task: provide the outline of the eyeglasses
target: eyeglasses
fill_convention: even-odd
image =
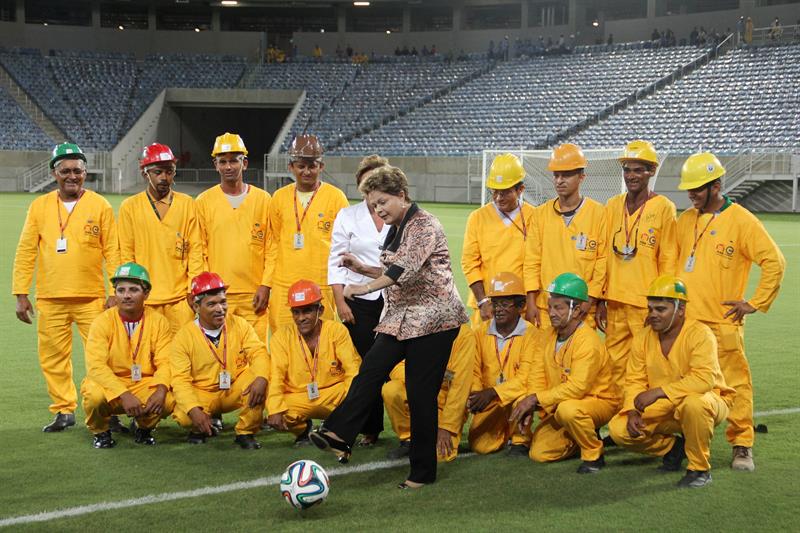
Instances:
[[[622,232],[622,226],[621,226],[615,233],[612,239],[612,248],[614,253],[620,256],[624,259],[629,260],[636,256],[638,249],[637,242],[635,238],[633,240],[633,244],[632,248],[628,243],[621,250],[616,247],[616,238],[618,234]],[[638,223],[637,228],[638,230]]]
[[[86,172],[86,170],[82,168],[62,168],[55,171],[57,175],[63,178],[68,178],[71,174],[79,177],[84,175]]]
[[[492,298],[491,301],[493,308],[498,309],[511,309],[515,307],[515,301],[510,299],[502,299]]]

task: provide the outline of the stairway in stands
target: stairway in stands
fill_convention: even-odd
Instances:
[[[54,142],[62,142],[68,139],[67,135],[59,128],[46,116],[42,110],[14,80],[4,68],[0,65],[0,84],[14,99],[25,112],[44,132]]]

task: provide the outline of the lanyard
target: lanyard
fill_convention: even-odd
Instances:
[[[713,221],[716,216],[716,213],[713,213],[711,217],[699,235],[698,236],[697,229],[697,223],[700,217],[700,213],[698,211],[694,224],[694,241],[690,255],[690,256],[694,256],[699,242],[702,237]]]
[[[512,337],[508,343],[504,359],[501,360],[499,346],[498,338],[495,336],[495,350],[497,359],[500,366],[500,371],[502,375],[508,361],[515,337]]]
[[[563,369],[565,368],[564,359],[569,348],[575,336],[575,331],[570,336],[568,340],[562,345],[560,349],[556,349],[554,346],[554,358],[559,366]],[[558,359],[558,355],[561,354],[561,359],[559,363]],[[558,341],[556,337],[556,347]]]
[[[626,204],[627,198],[627,193],[625,199],[623,202],[623,216],[625,232],[625,242],[626,248],[630,243],[630,237],[635,233],[634,228],[638,229],[639,222],[645,208],[647,202],[651,197],[652,193],[648,193],[648,196],[643,204],[639,209],[638,214],[635,219],[632,225],[629,230],[628,220],[629,216]]]
[[[223,370],[226,370],[227,360],[227,335],[226,326],[223,326],[221,335],[223,339],[223,356],[221,360],[216,349],[213,344],[209,339],[202,327],[198,325],[201,331],[203,337],[208,345],[211,352],[214,356],[217,361],[221,364]]]
[[[137,364],[136,363],[137,356],[142,342],[145,319],[144,313],[139,322],[139,332],[137,341],[135,347],[131,353],[131,340],[129,335],[128,337],[128,351],[131,355],[133,364]],[[124,328],[125,326],[125,322],[120,315],[120,319],[123,323]]]
[[[320,188],[321,182],[317,182],[317,185],[308,203],[305,207],[301,217],[299,217],[298,212],[297,205],[298,201],[297,196],[297,189],[296,184],[294,190],[294,213],[296,222],[297,234],[302,232],[301,226],[312,203],[317,193]]]
[[[62,223],[62,219],[58,192],[56,196],[57,206],[58,222],[60,230],[60,235],[63,240],[64,236],[64,231],[68,224],[72,214],[74,212],[78,202],[82,197],[85,191],[82,189],[73,207],[72,211],[69,211],[67,217],[66,222]]]
[[[308,360],[308,357],[305,350],[305,345],[301,336],[298,333],[298,338],[303,356],[304,361],[308,368],[311,378],[312,383],[316,381],[317,370],[318,366],[318,358],[319,346],[321,339],[321,335],[317,342],[313,355],[313,370],[311,365]]]
[[[522,223],[521,227],[516,224],[516,222],[503,211],[498,209],[502,215],[504,217],[509,220],[516,229],[521,232],[523,236],[523,240],[525,241],[527,237],[527,230],[523,212],[522,209],[522,203],[520,203],[519,208],[520,211],[519,216]]]

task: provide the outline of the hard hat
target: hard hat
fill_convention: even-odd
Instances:
[[[227,132],[222,135],[216,137],[213,149],[211,155],[215,157],[223,153],[241,153],[247,156],[248,152],[241,137],[237,134]]]
[[[547,170],[552,171],[568,171],[587,168],[587,161],[580,147],[571,143],[566,143],[553,148],[550,160],[548,164]]]
[[[508,189],[521,182],[525,177],[525,171],[523,166],[519,159],[514,155],[510,153],[505,153],[495,157],[492,163],[487,181],[487,187],[491,189],[500,190]]]
[[[698,188],[721,177],[725,174],[725,169],[715,155],[709,152],[703,152],[691,155],[684,163],[681,170],[681,178],[678,188],[681,190],[689,190]]]
[[[626,145],[621,156],[617,159],[621,162],[629,160],[639,161],[658,165],[659,163],[656,151],[652,144],[648,141],[642,140],[633,140]]]
[[[291,308],[301,307],[322,301],[323,297],[320,287],[314,282],[307,280],[299,280],[290,286],[288,293],[288,306]]]
[[[318,139],[315,135],[304,135],[299,135],[294,138],[289,149],[289,154],[292,159],[308,159],[321,160],[323,153],[323,149]]]
[[[228,288],[224,283],[222,279],[218,274],[210,272],[202,272],[192,279],[191,290],[191,295],[196,296],[208,292],[221,289],[226,289]]]
[[[153,164],[164,162],[170,162],[174,163],[177,161],[170,148],[166,145],[158,143],[153,143],[143,149],[140,161],[140,169]]]
[[[487,295],[491,298],[498,297],[525,296],[526,293],[523,282],[517,275],[509,272],[499,272],[490,281]]]
[[[684,282],[680,278],[669,275],[661,275],[651,283],[646,296],[649,298],[659,298],[678,299],[684,301],[688,301],[688,293]]]
[[[150,290],[152,286],[148,272],[145,267],[134,262],[129,262],[119,266],[111,278],[112,285],[119,281],[127,280],[132,281],[139,281],[144,285],[146,290]]]
[[[77,144],[66,142],[56,145],[52,151],[51,158],[49,164],[50,169],[54,169],[56,163],[63,159],[79,159],[87,162],[86,156]]]
[[[588,293],[588,287],[585,281],[579,275],[572,273],[562,273],[550,284],[547,290],[550,294],[563,296],[574,299],[580,300],[585,302],[589,300]]]

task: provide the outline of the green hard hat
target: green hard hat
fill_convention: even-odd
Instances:
[[[53,169],[58,161],[62,159],[80,159],[85,162],[87,161],[86,157],[81,149],[77,144],[65,142],[55,146],[52,152],[49,165],[50,169]]]
[[[112,283],[123,280],[139,281],[143,283],[146,289],[150,290],[152,286],[150,280],[149,273],[143,266],[133,262],[129,262],[119,266],[115,272],[111,279]]]
[[[588,287],[585,281],[579,275],[572,273],[563,273],[557,276],[549,286],[547,290],[549,293],[583,301],[588,301]]]

